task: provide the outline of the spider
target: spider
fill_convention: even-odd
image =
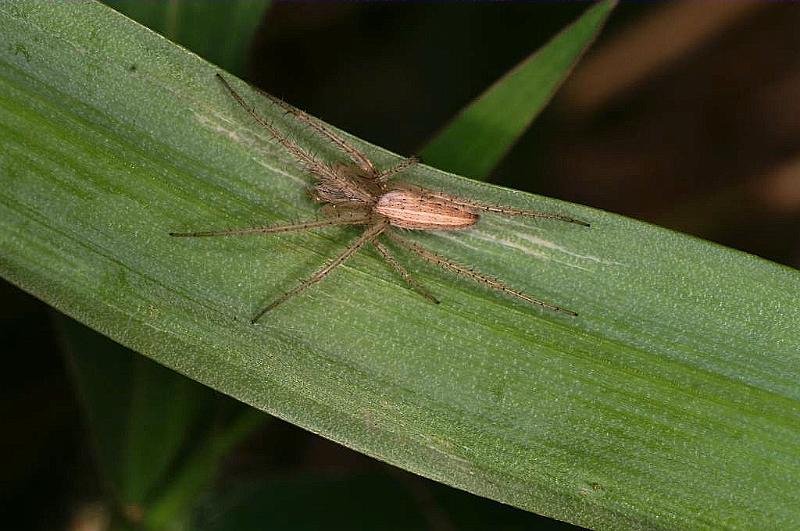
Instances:
[[[385,238],[425,260],[445,269],[531,304],[576,317],[575,312],[530,296],[474,269],[455,263],[400,235],[398,229],[425,231],[450,231],[467,229],[475,225],[480,218],[479,211],[506,215],[558,220],[589,227],[588,223],[563,215],[488,204],[406,184],[393,179],[419,162],[418,158],[410,157],[387,169],[378,169],[368,157],[330,129],[306,113],[268,94],[264,94],[287,113],[332,143],[351,160],[351,164],[323,162],[301,147],[255,111],[221,74],[217,73],[216,77],[234,100],[252,116],[316,181],[310,192],[312,199],[322,205],[323,219],[292,224],[220,230],[169,233],[175,237],[206,237],[295,232],[334,226],[365,226],[364,231],[337,256],[308,278],[259,311],[250,322],[254,324],[269,311],[321,281],[336,268],[367,245],[371,245],[411,288],[432,303],[438,304],[439,300],[413,278],[380,239]]]

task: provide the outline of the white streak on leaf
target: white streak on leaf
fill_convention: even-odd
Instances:
[[[622,265],[616,262],[605,261],[593,256],[583,255],[570,251],[562,246],[540,238],[517,234],[518,237],[535,245],[534,246],[526,245],[520,242],[496,237],[492,234],[476,230],[469,231],[469,237],[510,248],[540,259],[551,261],[584,271],[590,271],[590,269],[574,263],[556,258],[553,254],[541,251],[547,249],[560,252],[579,259],[605,264]],[[466,239],[457,235],[444,233],[439,235],[477,252],[483,251],[466,243]]]
[[[536,245],[559,251],[574,257],[599,263],[606,265],[616,265],[620,266],[625,264],[620,262],[609,260],[605,260],[595,256],[589,255],[585,255],[569,251],[568,249],[551,241],[542,239],[537,237],[524,234],[518,234],[519,237]]]
[[[253,138],[246,138],[239,134],[237,130],[226,127],[223,122],[231,123],[230,121],[217,115],[218,120],[214,120],[207,116],[198,113],[194,113],[197,121],[206,127],[218,133],[226,136],[234,142],[249,146],[254,155],[253,159],[259,164],[271,172],[288,178],[304,186],[308,184],[306,180],[273,165],[269,164],[265,158],[258,156],[266,153],[265,145],[269,145],[272,139],[269,135],[260,135],[249,130],[247,135]]]

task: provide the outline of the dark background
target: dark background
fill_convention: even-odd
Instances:
[[[800,28],[800,6],[780,3],[689,3],[621,4],[612,15],[605,31],[543,114],[494,173],[491,182],[617,212],[734,247],[792,267],[800,263]],[[459,109],[581,13],[587,4],[519,4],[419,5],[279,3],[270,8],[252,47],[248,73],[250,82],[355,135],[402,154],[415,154]],[[7,362],[0,376],[0,420],[4,429],[0,444],[0,522],[17,529],[76,529],[75,508],[97,496],[99,488],[79,407],[52,320],[52,309],[4,282],[0,286],[0,337]],[[257,434],[232,457],[228,475],[241,468],[288,478],[302,472],[372,473],[407,486],[422,506],[434,485],[350,451],[274,419],[268,423],[269,435]],[[457,504],[479,504],[509,526],[559,526],[516,510],[456,493]],[[429,529],[460,529],[459,524],[427,507]]]

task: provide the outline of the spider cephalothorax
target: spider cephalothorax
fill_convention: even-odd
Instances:
[[[449,231],[466,229],[478,223],[480,212],[492,212],[505,215],[552,219],[588,226],[588,223],[563,215],[519,209],[483,203],[394,181],[394,177],[417,163],[418,159],[411,157],[385,170],[378,170],[369,158],[328,128],[305,113],[277,99],[267,95],[276,104],[331,142],[350,158],[352,164],[329,164],[321,161],[295,143],[255,112],[221,75],[216,75],[233,98],[287,150],[317,180],[310,191],[312,199],[323,204],[324,219],[295,224],[197,232],[169,233],[181,237],[224,236],[299,231],[338,225],[362,225],[366,227],[363,233],[338,256],[295,288],[285,293],[263,309],[252,320],[253,324],[268,311],[322,280],[333,270],[368,244],[372,245],[394,270],[417,292],[434,303],[440,302],[413,279],[379,238],[385,237],[429,262],[535,305],[575,316],[574,312],[529,296],[473,269],[459,265],[398,234],[396,229],[431,231]]]

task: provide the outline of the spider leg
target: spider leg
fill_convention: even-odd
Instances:
[[[228,82],[223,76],[217,73],[216,76],[237,103],[247,111],[255,121],[267,130],[275,140],[279,143],[291,154],[310,172],[318,176],[326,177],[338,181],[340,178],[332,168],[326,164],[318,160],[312,155],[291,140],[268,121],[259,115]]]
[[[558,306],[529,296],[519,291],[509,287],[496,279],[485,275],[473,269],[454,263],[414,242],[408,240],[395,234],[388,232],[385,235],[395,242],[421,257],[423,259],[450,271],[488,286],[493,289],[506,293],[531,304],[537,305],[551,310],[561,312],[574,317],[577,313]]]
[[[434,297],[431,293],[418,283],[397,260],[384,245],[377,240],[373,240],[372,244],[392,268],[401,276],[412,289],[434,304],[439,304],[440,301]]]
[[[432,195],[439,197],[460,205],[488,212],[498,213],[502,215],[527,217],[558,220],[571,223],[577,224],[582,226],[589,227],[590,223],[564,215],[532,210],[517,209],[515,208],[484,203],[442,193],[433,191]]]
[[[416,156],[412,156],[387,169],[380,172],[376,179],[379,182],[385,182],[396,176],[398,174],[420,163],[420,158]]]
[[[304,111],[293,106],[274,96],[256,88],[256,90],[280,107],[287,113],[292,115],[301,122],[326,138],[334,144],[365,172],[370,175],[374,175],[376,171],[372,162],[368,157],[322,123],[314,118]]]
[[[186,232],[172,232],[168,235],[175,237],[199,237],[222,236],[236,236],[241,235],[264,234],[298,231],[302,231],[312,229],[340,225],[355,225],[368,223],[368,219],[364,217],[341,216],[328,218],[323,220],[303,222],[294,224],[287,224],[262,227],[255,227],[206,231]]]
[[[299,285],[291,290],[285,293],[267,306],[254,316],[250,323],[254,324],[266,313],[283,303],[292,297],[301,293],[308,288],[320,282],[334,269],[346,261],[367,244],[371,242],[381,234],[389,226],[384,221],[370,226],[364,231],[360,237],[353,242],[339,255]]]

